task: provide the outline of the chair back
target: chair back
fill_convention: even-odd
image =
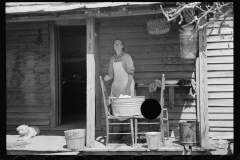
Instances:
[[[162,74],[161,88],[160,102],[161,108],[163,112],[164,104],[164,98],[165,84],[165,76],[166,75]]]
[[[164,108],[163,110],[164,106],[164,98],[165,84],[165,76],[163,73],[162,75],[161,90],[160,100],[161,110],[162,111],[160,115],[160,121],[161,125],[160,123],[161,127],[161,132],[164,133],[163,120]],[[163,141],[164,146],[165,144],[164,134],[161,134],[161,138]]]
[[[109,112],[109,108],[108,108],[110,104],[110,99],[107,92],[106,88],[104,84],[104,80],[103,82],[101,75],[100,77],[100,81],[102,93],[104,105],[104,109],[106,118],[110,115]]]

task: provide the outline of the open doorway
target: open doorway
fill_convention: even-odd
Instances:
[[[86,126],[86,75],[86,25],[80,25],[76,26],[59,26],[59,41],[60,65],[60,76],[61,82],[59,87],[61,87],[59,90],[61,95],[59,109],[59,126],[67,128],[85,128]]]

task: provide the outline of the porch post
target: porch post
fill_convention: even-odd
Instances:
[[[93,17],[87,17],[86,20],[87,33],[87,37],[86,41],[87,41],[86,45],[87,49],[87,56],[86,54],[87,62],[87,108],[87,115],[86,120],[87,118],[86,131],[86,147],[90,148],[94,147],[95,135],[95,56],[94,58],[95,52],[95,18]]]
[[[202,148],[207,149],[209,148],[209,129],[208,110],[208,88],[207,90],[208,85],[207,78],[207,58],[206,54],[207,50],[207,46],[206,27],[204,29],[199,31],[199,57],[197,58],[196,65],[196,70],[197,92],[197,108],[198,106],[197,113],[197,118],[200,123],[200,136],[199,134],[200,139],[200,143]],[[201,25],[206,22],[206,18],[203,18],[202,22],[199,24]]]
[[[50,121],[50,127],[56,127],[58,122],[57,120],[58,118],[57,105],[56,88],[57,90],[56,82],[57,84],[56,73],[56,59],[55,44],[55,40],[56,34],[54,30],[54,25],[53,23],[49,23],[49,31],[50,45],[49,49],[50,55],[50,117],[49,115]]]

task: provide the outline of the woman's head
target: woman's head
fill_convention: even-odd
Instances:
[[[124,40],[122,40],[118,38],[114,40],[113,47],[116,52],[121,51],[125,51],[125,45],[123,41]]]

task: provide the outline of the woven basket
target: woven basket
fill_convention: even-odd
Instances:
[[[166,33],[170,31],[170,23],[166,21],[168,20],[166,18],[160,19],[157,18],[156,20],[149,20],[147,23],[147,29],[149,34],[156,35],[162,34]]]

